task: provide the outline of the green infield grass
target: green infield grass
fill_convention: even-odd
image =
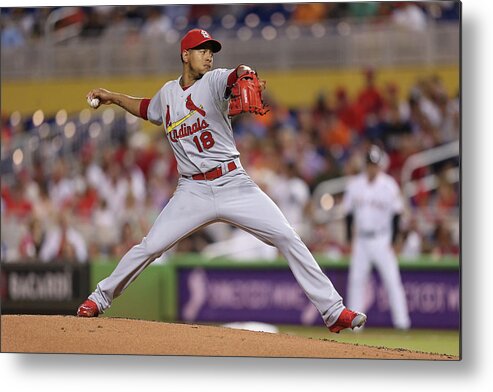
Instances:
[[[401,331],[393,329],[371,328],[365,328],[357,333],[350,330],[342,331],[338,334],[331,333],[324,327],[282,326],[278,326],[280,333],[301,336],[316,339],[320,339],[372,346],[392,348],[401,348],[409,350],[458,356],[460,355],[460,334],[458,330],[436,330],[414,329],[407,331]]]

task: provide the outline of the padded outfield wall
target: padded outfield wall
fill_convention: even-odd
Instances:
[[[168,264],[150,265],[104,315],[112,317],[123,317],[153,320],[204,323],[218,323],[238,321],[253,321],[277,324],[322,325],[320,316],[296,282],[285,261],[268,262],[264,261],[236,262],[221,260],[210,261],[195,255],[175,257]],[[401,270],[413,327],[422,328],[458,329],[460,325],[460,274],[458,259],[447,259],[436,262],[426,258],[411,262],[401,262]],[[391,327],[391,320],[388,299],[384,288],[378,276],[374,273],[367,289],[369,327]],[[343,261],[336,262],[318,257],[317,261],[344,298],[349,265]],[[96,262],[91,265],[91,290],[115,268],[116,262]]]

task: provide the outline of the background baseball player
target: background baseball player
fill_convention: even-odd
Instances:
[[[101,104],[116,104],[133,114],[163,126],[166,135],[177,160],[180,177],[175,194],[160,214],[146,237],[123,257],[111,275],[99,283],[96,289],[78,309],[78,316],[93,317],[109,308],[112,302],[150,263],[180,240],[209,223],[220,221],[231,223],[249,232],[265,242],[277,247],[287,260],[295,278],[322,316],[325,323],[332,332],[362,326],[366,320],[366,315],[345,309],[342,299],[297,234],[274,203],[250,178],[241,165],[235,143],[229,116],[246,110],[261,114],[266,110],[262,107],[254,106],[245,108],[249,103],[230,99],[261,90],[259,85],[263,85],[249,67],[241,65],[234,69],[212,69],[214,53],[220,52],[221,44],[203,30],[195,29],[188,32],[181,41],[181,58],[183,65],[183,74],[176,80],[170,81],[163,86],[152,99],[138,98],[97,88],[89,92],[88,98],[96,108]],[[238,93],[241,80],[245,90]]]
[[[366,161],[366,171],[357,176],[349,182],[343,201],[343,207],[346,213],[348,241],[352,241],[352,250],[348,283],[348,300],[349,306],[359,309],[365,309],[366,287],[373,264],[382,278],[388,294],[393,323],[396,328],[407,330],[410,326],[410,321],[405,294],[400,275],[397,259],[393,248],[398,234],[399,221],[403,206],[398,185],[392,177],[382,171],[380,166],[383,158],[383,152],[378,146],[372,145],[367,154]],[[353,235],[353,220],[355,225]]]

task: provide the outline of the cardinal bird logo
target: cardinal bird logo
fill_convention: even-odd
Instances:
[[[203,106],[197,107],[192,100],[191,95],[189,95],[186,100],[186,108],[190,110],[191,111],[195,111],[197,112],[204,117],[206,116],[206,112],[203,110]]]
[[[202,105],[198,106],[192,101],[191,94],[186,99],[186,108],[191,111],[182,118],[174,122],[171,122],[169,114],[169,105],[166,117],[166,129],[167,133],[171,132],[174,129],[178,127],[194,114],[197,113],[204,117],[206,116],[206,111],[204,110]]]

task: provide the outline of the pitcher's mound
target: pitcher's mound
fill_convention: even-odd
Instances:
[[[342,343],[326,340],[318,340],[279,334],[256,332],[219,327],[146,321],[115,318],[80,318],[73,316],[5,315],[1,317],[1,352],[112,354],[202,356],[258,357],[315,358],[346,358],[459,360],[454,356],[415,352],[399,349],[380,348]],[[330,340],[330,332],[326,334]]]

